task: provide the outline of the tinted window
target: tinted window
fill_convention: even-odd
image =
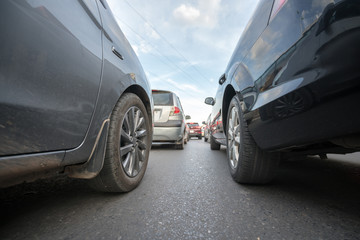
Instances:
[[[153,92],[152,97],[153,95],[154,105],[171,106],[173,105],[173,98],[171,93],[154,93]]]
[[[197,123],[190,123],[192,124],[188,123],[189,128],[190,127],[195,127],[200,125]]]
[[[244,58],[248,51],[259,37],[266,27],[268,23],[269,18],[272,7],[273,1],[267,0],[260,0],[260,1],[253,15],[249,21],[240,39],[232,57],[232,61],[230,62],[240,61]]]

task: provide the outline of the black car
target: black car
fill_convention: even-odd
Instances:
[[[144,72],[136,55],[117,24],[105,0],[23,1],[4,0],[0,2],[0,43],[0,188],[53,175],[64,174],[74,178],[91,179],[92,185],[98,189],[111,192],[125,192],[134,189],[140,182],[146,170],[152,138],[152,116],[153,108],[150,88]]]
[[[224,74],[220,78],[216,98],[207,98],[205,102],[213,106],[211,121],[211,149],[219,149],[221,144],[226,145],[231,175],[239,183],[266,183],[272,179],[280,157],[290,157],[294,155],[319,155],[325,158],[327,153],[350,153],[360,150],[360,113],[358,105],[360,101],[360,20],[360,0],[327,0],[323,1],[311,0],[302,1],[296,0],[261,0],[239,41]]]

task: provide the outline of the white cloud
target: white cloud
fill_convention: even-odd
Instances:
[[[174,18],[182,22],[189,23],[191,24],[192,23],[196,21],[197,21],[200,16],[200,11],[197,9],[191,6],[187,6],[184,4],[181,5],[173,11]]]
[[[218,15],[220,11],[220,6],[221,0],[198,0],[198,6],[194,6],[182,4],[173,11],[173,16],[176,21],[181,24],[196,27],[214,28],[218,23]]]
[[[152,49],[151,45],[147,44],[145,41],[141,41],[140,44],[141,45],[136,45],[132,44],[132,46],[137,55],[139,55],[141,53],[149,53],[153,51],[153,47]]]
[[[171,79],[167,79],[166,81],[171,84],[175,87],[183,91],[191,91],[197,93],[201,93],[204,92],[200,90],[194,85],[190,84],[178,83]]]
[[[152,27],[147,23],[145,23],[144,26],[145,31],[147,36],[148,36],[153,39],[160,39],[160,37]]]

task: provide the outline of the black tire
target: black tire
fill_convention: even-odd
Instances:
[[[207,142],[208,140],[208,139],[204,133],[204,142]]]
[[[179,150],[183,150],[184,148],[184,140],[185,142],[184,138],[185,137],[183,137],[180,142],[180,143],[175,144],[175,148]]]
[[[202,138],[202,136],[198,136],[198,139],[201,140]]]
[[[148,161],[149,153],[151,146],[151,127],[149,118],[145,107],[143,103],[137,95],[130,93],[125,93],[119,100],[115,106],[111,115],[105,156],[103,168],[100,172],[90,183],[95,189],[108,192],[129,192],[139,185],[145,173]]]
[[[229,164],[230,172],[234,180],[239,183],[262,184],[271,181],[275,175],[279,160],[278,154],[272,154],[260,149],[252,137],[248,129],[247,123],[244,119],[239,100],[237,96],[234,96],[230,103],[228,112],[226,129],[227,141],[227,155]]]
[[[211,150],[220,150],[221,145],[215,141],[214,137],[211,135],[210,136],[210,146]]]

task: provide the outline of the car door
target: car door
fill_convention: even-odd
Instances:
[[[95,0],[81,0],[77,1],[69,0],[54,1],[38,0],[8,0],[0,1],[0,20],[1,24],[0,47],[0,156],[29,153],[35,153],[74,148],[80,145],[85,138],[95,106],[100,80],[102,61],[101,23],[97,6]]]

